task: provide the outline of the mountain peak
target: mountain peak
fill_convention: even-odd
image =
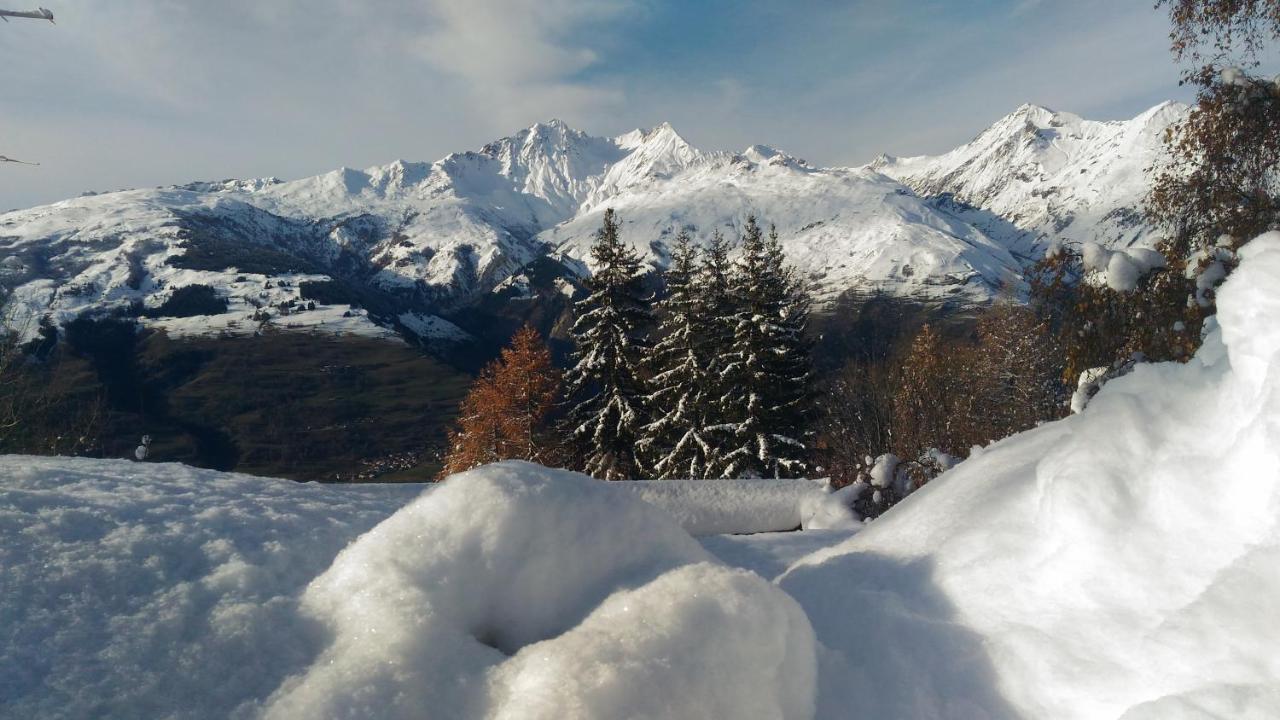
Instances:
[[[536,122],[528,128],[528,132],[533,135],[544,134],[549,132],[562,134],[567,133],[577,133],[579,132],[563,121],[557,118],[552,118],[546,121]]]
[[[790,155],[771,146],[760,144],[753,144],[737,156],[742,159],[754,164],[766,164],[776,166],[786,166],[794,168],[804,167],[808,164],[803,160]]]
[[[664,121],[648,129],[638,128],[614,138],[614,142],[623,149],[631,150],[647,144],[660,144],[664,143],[675,146],[691,147],[669,122]]]

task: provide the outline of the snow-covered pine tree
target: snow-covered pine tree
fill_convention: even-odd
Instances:
[[[681,231],[677,237],[668,269],[664,275],[667,295],[658,305],[659,320],[658,337],[648,361],[651,371],[646,402],[652,421],[642,428],[637,447],[650,476],[659,479],[682,478],[700,479],[706,477],[712,458],[713,440],[706,431],[710,384],[709,365],[711,350],[709,333],[720,318],[704,312],[698,287],[700,279],[699,255],[687,232]],[[723,257],[723,240],[717,237],[721,252]]]
[[[724,477],[798,477],[808,469],[808,406],[811,398],[809,345],[804,337],[809,301],[800,283],[786,265],[775,231],[766,241],[754,217],[749,217],[742,236],[742,255],[730,277],[733,334],[721,373],[723,391],[717,406],[722,422],[713,427],[724,437],[713,474]]]
[[[800,474],[807,471],[810,458],[810,444],[813,434],[811,426],[814,395],[813,391],[812,344],[807,334],[811,300],[802,280],[787,262],[775,227],[771,226],[766,242],[767,266],[779,311],[772,328],[773,350],[769,360],[773,380],[767,394],[771,399],[771,419],[775,436],[781,443],[777,450],[778,463],[787,473]]]
[[[571,333],[576,343],[575,364],[567,374],[567,389],[571,404],[567,419],[568,440],[582,459],[582,470],[595,477],[608,480],[637,479],[641,468],[636,456],[636,442],[645,420],[643,405],[644,386],[639,366],[646,349],[645,334],[652,319],[638,254],[620,240],[618,223],[613,209],[607,209],[591,250],[596,270],[586,282],[590,294],[575,305],[576,320]]]

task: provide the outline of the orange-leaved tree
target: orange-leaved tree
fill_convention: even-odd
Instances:
[[[527,325],[519,330],[501,356],[483,369],[461,404],[456,429],[449,433],[449,449],[440,477],[499,460],[516,459],[545,463],[553,462],[557,447],[549,431],[548,419],[557,402],[561,383],[561,372],[552,363],[550,351],[538,331]]]

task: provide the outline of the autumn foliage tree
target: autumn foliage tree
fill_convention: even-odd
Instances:
[[[983,309],[971,323],[951,323],[945,332],[940,324],[925,325],[911,340],[883,358],[861,358],[850,361],[825,388],[818,455],[825,471],[837,486],[866,478],[877,457],[889,452],[901,459],[898,469],[908,475],[913,487],[923,484],[945,468],[942,455],[963,459],[974,446],[983,446],[1065,414],[1066,389],[1061,379],[1063,356],[1048,321],[1031,308],[1005,296]]]
[[[549,417],[556,406],[561,383],[561,373],[552,363],[550,352],[539,333],[527,324],[514,337],[501,356],[483,369],[461,404],[457,427],[449,436],[449,449],[441,477],[488,463],[508,459],[519,459],[546,464],[554,460],[557,444],[550,431]]]
[[[917,459],[930,449],[938,449],[953,455],[961,455],[969,448],[974,397],[968,390],[973,382],[974,352],[958,342],[945,339],[935,326],[926,324],[915,337],[899,369],[894,397],[894,452],[904,459]]]

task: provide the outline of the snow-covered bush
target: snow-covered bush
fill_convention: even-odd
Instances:
[[[855,484],[863,486],[855,494],[854,510],[867,519],[877,517],[909,495],[959,463],[960,459],[935,448],[929,448],[916,458],[905,462],[893,454],[883,454],[873,461],[867,457],[868,472]]]

